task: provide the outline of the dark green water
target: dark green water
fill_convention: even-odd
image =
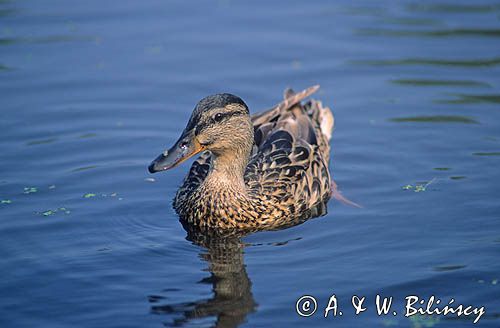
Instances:
[[[210,1],[191,3],[179,1],[5,1],[0,1],[0,269],[0,327],[236,327],[472,327],[473,318],[449,316],[404,316],[405,296],[414,294],[426,299],[435,294],[442,302],[486,307],[477,327],[499,327],[500,320],[500,3],[493,1],[268,2]],[[197,100],[209,94],[228,91],[242,97],[254,113],[278,103],[285,87],[303,88],[316,84],[322,85],[316,97],[333,108],[336,120],[331,171],[343,194],[364,206],[360,210],[330,200],[327,215],[286,230],[253,234],[240,241],[187,240],[170,202],[189,165],[151,177],[146,167],[157,154],[177,139]],[[316,297],[319,310],[306,319],[295,312],[295,301],[306,294]],[[374,302],[376,295],[393,296],[396,315],[376,316]],[[322,317],[330,295],[336,294],[343,316]],[[367,311],[355,316],[351,296],[366,296]]]

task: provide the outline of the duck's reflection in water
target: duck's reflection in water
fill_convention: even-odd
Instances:
[[[246,320],[246,316],[255,310],[257,306],[251,291],[251,283],[245,268],[243,256],[243,244],[238,236],[223,237],[201,233],[188,232],[187,239],[206,249],[199,256],[208,263],[208,269],[210,276],[202,279],[201,283],[212,284],[213,298],[192,302],[150,306],[153,314],[169,314],[177,317],[171,322],[165,323],[165,326],[189,326],[192,321],[196,321],[215,316],[216,320],[212,327],[237,327]]]
[[[215,318],[215,323],[206,324],[206,326],[226,328],[238,326],[246,321],[246,315],[257,310],[257,304],[254,299],[251,290],[251,281],[247,274],[244,262],[243,250],[245,245],[240,239],[249,233],[259,231],[246,231],[223,236],[217,233],[209,231],[197,231],[193,230],[183,222],[187,235],[186,239],[204,248],[199,256],[208,263],[208,269],[210,276],[203,279],[199,282],[212,285],[213,297],[193,302],[173,303],[162,305],[151,305],[151,312],[155,314],[165,314],[177,317],[172,321],[163,324],[168,327],[194,326],[199,327],[201,321],[206,322],[202,319]],[[300,224],[311,218],[325,215],[327,211],[326,201],[307,211],[302,217],[292,220],[288,220],[288,224],[281,226],[279,230]],[[150,295],[150,302],[155,303],[161,299]],[[288,241],[271,244],[275,245],[285,245]],[[205,326],[204,322],[200,326]]]

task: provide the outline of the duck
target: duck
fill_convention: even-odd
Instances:
[[[330,108],[323,105],[321,101],[312,99],[302,102],[320,88],[317,84],[298,93],[286,88],[281,102],[266,111],[251,115],[248,106],[240,97],[227,93],[216,94],[205,97],[197,103],[185,128],[175,144],[152,161],[148,168],[151,174],[171,169],[193,156],[198,155],[173,200],[173,206],[182,223],[191,228],[221,231],[241,231],[272,230],[296,224],[309,217],[324,214],[333,188],[329,167],[330,153],[330,142],[334,126],[334,117]]]

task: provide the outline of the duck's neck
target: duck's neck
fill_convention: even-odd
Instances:
[[[205,186],[222,192],[227,191],[231,193],[238,193],[244,195],[246,194],[246,188],[244,180],[244,174],[250,156],[251,146],[222,152],[212,152],[212,166],[204,182]]]
[[[238,122],[238,133],[232,133],[231,138],[222,140],[212,145],[209,149],[212,154],[212,164],[207,176],[200,187],[202,192],[201,197],[206,199],[208,203],[215,201],[216,204],[234,205],[235,208],[239,208],[243,203],[247,203],[251,201],[248,194],[244,179],[245,172],[252,150],[254,141],[253,126],[249,117]]]

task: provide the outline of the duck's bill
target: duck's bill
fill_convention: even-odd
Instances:
[[[204,150],[202,146],[196,140],[191,133],[189,134],[183,134],[173,147],[161,154],[154,160],[151,163],[148,168],[150,173],[153,173],[170,169],[178,165],[184,161]]]

